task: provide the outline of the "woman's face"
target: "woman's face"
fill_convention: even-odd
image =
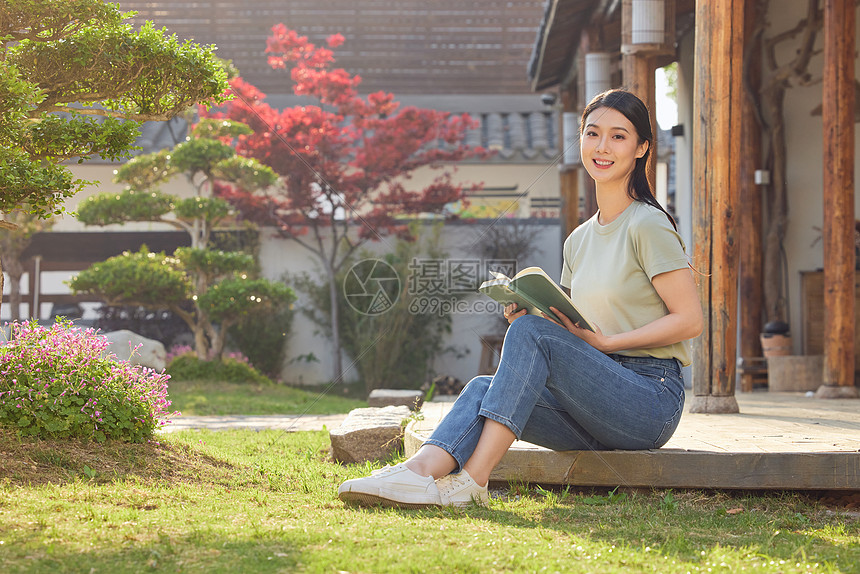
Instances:
[[[648,149],[648,142],[638,143],[639,137],[633,125],[621,112],[611,108],[601,107],[594,110],[587,116],[581,138],[581,154],[584,167],[597,184],[618,183],[625,187],[637,159],[642,157]]]

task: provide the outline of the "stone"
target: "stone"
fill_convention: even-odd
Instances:
[[[383,389],[376,389],[370,392],[368,399],[368,407],[403,406],[409,407],[411,410],[418,411],[423,404],[424,395],[421,391],[417,390]]]
[[[111,343],[106,349],[106,353],[114,354],[119,361],[127,361],[134,365],[139,365],[153,369],[160,372],[166,368],[166,351],[164,346],[161,342],[144,337],[129,330],[120,330],[101,334]]]
[[[689,412],[697,414],[719,414],[738,413],[739,409],[737,401],[734,396],[723,396],[695,395],[690,402]]]
[[[372,407],[353,409],[339,427],[330,431],[331,449],[333,460],[342,463],[363,463],[369,461],[385,461],[402,447],[404,429],[403,422],[410,417],[410,409],[405,406],[387,406],[385,407]]]
[[[814,392],[814,397],[817,399],[855,399],[860,398],[860,392],[856,386],[844,386],[822,385]]]

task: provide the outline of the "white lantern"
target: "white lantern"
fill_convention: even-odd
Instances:
[[[588,102],[595,96],[611,88],[611,70],[612,54],[603,52],[594,52],[585,54],[585,101]]]
[[[631,0],[631,38],[632,44],[660,44],[664,43],[665,11],[664,0]]]
[[[572,112],[564,112],[562,118],[563,160],[564,166],[575,166],[581,164],[579,139],[579,114]]]

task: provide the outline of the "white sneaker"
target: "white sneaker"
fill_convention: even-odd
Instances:
[[[435,481],[440,494],[441,502],[442,506],[466,507],[473,503],[483,506],[487,506],[489,499],[487,486],[480,487],[465,470],[455,474],[450,474]]]
[[[361,478],[346,480],[338,489],[339,498],[343,501],[363,505],[381,504],[385,506],[391,506],[407,508],[418,508],[441,505],[439,491],[432,476],[423,477],[406,467],[404,463],[393,466],[387,466],[382,469],[372,472],[370,476]]]

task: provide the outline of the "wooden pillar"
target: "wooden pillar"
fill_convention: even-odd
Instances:
[[[594,181],[583,168],[580,172],[580,192],[584,199],[583,220],[589,220],[598,210],[596,199],[596,186]]]
[[[855,9],[853,0],[824,0],[823,138],[824,142],[823,173],[824,219],[823,232],[825,309],[824,314],[825,352],[824,383],[815,394],[819,398],[859,398],[854,381],[855,294],[854,209],[854,92]]]
[[[622,55],[623,84],[625,88],[638,96],[648,107],[652,129],[654,134],[654,145],[650,153],[650,158],[648,175],[652,190],[656,190],[657,137],[656,106],[656,87],[655,83],[656,61],[656,56],[645,52],[637,52]]]
[[[695,341],[695,349],[692,412],[705,413],[739,412],[734,395],[737,347],[738,215],[740,210],[738,185],[741,129],[744,0],[696,0],[696,54],[694,116],[694,265],[706,274],[699,277],[706,318],[705,333]]]
[[[560,166],[560,175],[561,211],[560,217],[562,226],[562,233],[564,239],[579,225],[579,169],[568,166]]]
[[[741,107],[742,122],[741,129],[740,184],[739,243],[740,274],[739,287],[740,325],[740,356],[746,369],[742,377],[742,391],[748,392],[753,390],[752,369],[752,359],[762,356],[760,340],[762,325],[763,293],[762,274],[762,200],[761,190],[755,182],[755,171],[761,167],[761,130],[753,103],[748,95],[744,94]],[[757,13],[754,0],[746,0],[744,19],[744,52],[754,54],[746,60],[747,69],[743,71],[749,82],[752,90],[758,91],[761,69],[761,37],[753,37],[757,21]]]
[[[564,115],[573,113],[578,115],[582,112],[578,102],[577,92],[574,86],[564,86],[561,90],[562,113],[559,119],[559,131],[561,135],[562,162],[560,166],[560,183],[561,205],[560,217],[562,229],[562,239],[566,238],[579,224],[580,220],[579,206],[580,190],[580,179],[579,172],[583,171],[580,164],[565,164],[564,158],[567,146],[574,145],[579,146],[579,138],[577,137],[575,142],[565,141]],[[575,156],[579,156],[578,149]]]

